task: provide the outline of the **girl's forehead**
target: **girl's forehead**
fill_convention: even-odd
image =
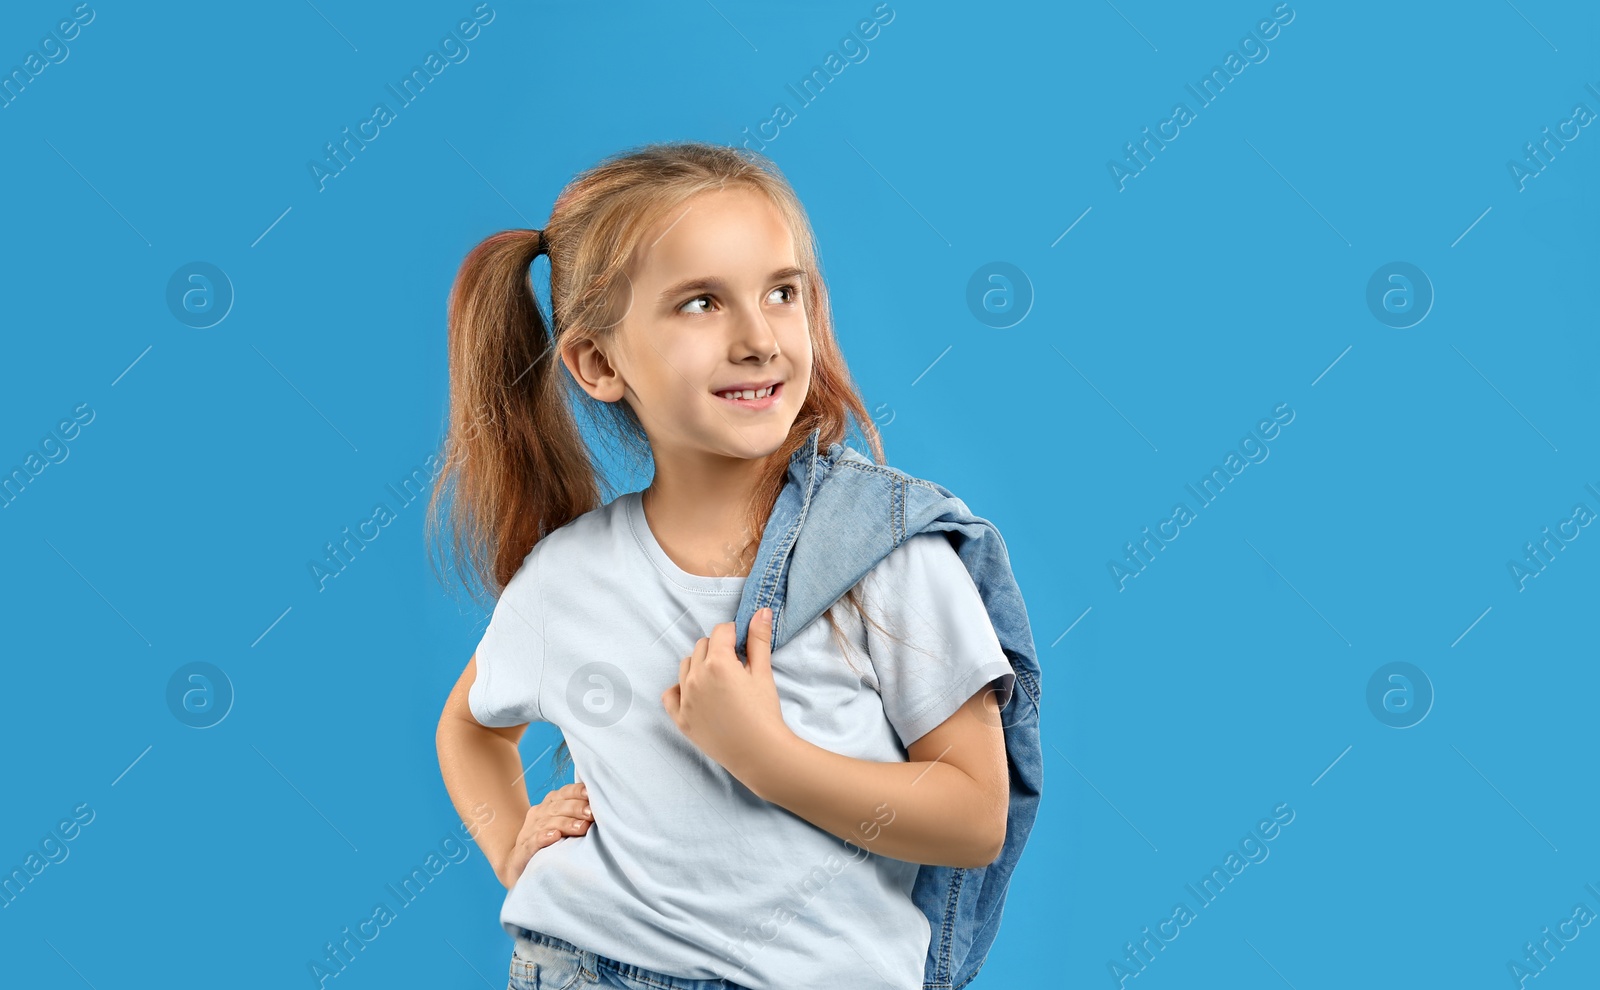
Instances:
[[[662,236],[644,239],[635,255],[634,277],[642,282],[667,284],[695,278],[731,281],[764,279],[773,271],[798,265],[796,246],[786,224],[743,221],[723,223],[724,218],[695,220],[692,211]]]
[[[782,211],[765,193],[752,188],[739,186],[701,192],[667,210],[665,214],[658,218],[644,238],[645,244],[653,246],[690,239],[694,233],[714,230],[723,235],[728,228],[759,232],[767,238],[789,235],[788,225]]]

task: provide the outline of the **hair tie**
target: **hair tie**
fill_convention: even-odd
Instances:
[[[549,255],[549,241],[548,236],[542,229],[539,233],[539,245],[534,256],[545,255]]]

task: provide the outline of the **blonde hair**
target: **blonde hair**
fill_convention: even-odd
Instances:
[[[648,145],[611,156],[576,176],[559,194],[544,230],[512,229],[488,236],[468,253],[455,278],[448,304],[449,422],[439,474],[428,507],[426,536],[438,548],[444,492],[450,490],[448,557],[469,590],[498,597],[540,538],[604,503],[598,462],[579,429],[574,412],[581,407],[640,467],[652,461],[647,435],[627,402],[599,402],[578,387],[556,356],[567,345],[583,340],[610,341],[632,302],[630,271],[643,254],[645,235],[697,194],[739,183],[764,193],[788,223],[798,266],[812,274],[801,286],[813,355],[810,388],[787,438],[767,459],[749,509],[746,544],[735,549],[742,568],[749,566],[786,477],[789,459],[817,428],[819,452],[844,439],[853,415],[878,464],[885,462],[880,436],[857,390],[837,342],[813,231],[796,193],[771,160],[748,149],[693,142]],[[549,253],[551,314],[543,316],[533,288],[530,266],[539,253]],[[855,589],[847,597],[861,611]]]

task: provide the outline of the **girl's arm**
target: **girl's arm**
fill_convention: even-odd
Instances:
[[[994,862],[1003,846],[1009,800],[1009,771],[1000,719],[987,685],[944,722],[907,746],[909,762],[881,762],[852,758],[823,749],[795,735],[783,720],[770,666],[771,610],[762,608],[752,620],[747,636],[747,665],[733,653],[733,622],[720,624],[681,662],[679,683],[663,693],[663,705],[687,737],[758,796],[787,809],[828,832],[884,856],[917,863],[975,868]]]
[[[908,746],[909,762],[886,763],[847,757],[814,745],[785,728],[766,746],[752,746],[746,764],[727,768],[759,797],[785,808],[830,833],[883,856],[919,863],[974,868],[986,866],[997,858],[1005,840],[1010,780],[1002,730],[993,702],[985,699],[991,688],[985,687],[946,721]]]
[[[448,698],[437,729],[436,744],[445,785],[458,812],[471,808],[475,839],[502,885],[510,889],[521,876],[534,854],[564,837],[586,835],[593,820],[585,785],[577,781],[548,792],[538,805],[530,806],[517,746],[527,724],[501,728],[484,727],[471,714],[466,695],[476,677],[475,654]]]

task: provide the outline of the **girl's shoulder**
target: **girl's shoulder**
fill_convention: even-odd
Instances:
[[[628,534],[627,500],[638,493],[626,493],[583,513],[544,535],[527,554],[512,580],[516,583],[519,576],[540,572],[573,576],[578,569],[593,567],[604,568],[613,559],[617,549],[623,546],[621,538]]]
[[[937,530],[925,530],[911,535],[878,561],[862,580],[863,590],[870,599],[874,590],[917,588],[926,590],[975,588],[975,584],[956,550],[944,532]],[[890,600],[904,600],[905,593],[886,595]]]
[[[545,535],[535,547],[536,551],[545,544],[579,543],[603,537],[621,527],[626,526],[626,511],[628,500],[639,497],[637,491],[619,495],[604,503],[573,518]]]

